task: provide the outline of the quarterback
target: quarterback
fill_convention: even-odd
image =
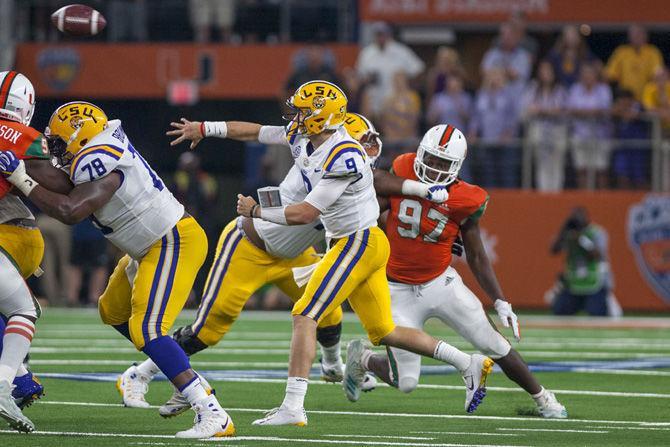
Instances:
[[[102,109],[90,103],[77,101],[60,106],[53,114],[45,133],[51,154],[59,159],[62,167],[67,167],[74,187],[68,195],[53,192],[41,185],[26,172],[25,163],[6,150],[0,156],[6,160],[0,166],[3,175],[45,213],[67,224],[74,224],[89,216],[111,242],[127,254],[119,261],[99,302],[99,312],[104,323],[112,326],[152,359],[189,402],[197,415],[194,427],[175,436],[186,438],[208,438],[214,436],[232,436],[235,432],[233,422],[212,394],[208,394],[181,347],[167,334],[186,301],[195,277],[205,258],[207,247],[207,240],[203,230],[175,198],[132,144],[118,120],[109,121]]]
[[[466,390],[466,409],[473,412],[483,397],[486,378],[492,369],[493,360],[479,354],[469,355],[442,341],[438,341],[417,329],[395,326],[391,314],[390,296],[386,274],[389,246],[386,236],[376,225],[379,214],[371,166],[365,151],[343,128],[346,112],[347,98],[338,86],[324,81],[311,81],[301,85],[286,103],[295,113],[287,130],[270,126],[249,125],[245,127],[221,126],[220,130],[232,138],[255,134],[270,142],[279,142],[289,136],[289,147],[308,193],[303,201],[288,205],[260,207],[251,197],[238,196],[238,214],[285,225],[297,225],[312,222],[320,217],[325,228],[329,249],[318,263],[306,286],[305,292],[293,307],[293,332],[286,394],[282,405],[253,423],[257,425],[307,425],[304,404],[310,367],[315,353],[317,323],[348,299],[373,343],[404,348],[455,365],[470,385]]]
[[[19,198],[10,191],[14,187],[6,180],[0,177],[0,315],[0,331],[3,335],[0,341],[0,416],[7,420],[12,427],[20,431],[34,431],[34,424],[19,411],[42,394],[44,388],[23,365],[24,358],[28,352],[35,332],[35,323],[40,314],[40,309],[24,280],[37,271],[43,256],[44,242],[32,214]],[[5,152],[0,157],[0,169],[3,175],[8,174],[8,159],[21,159],[30,175],[51,188],[66,194],[72,187],[67,177],[51,165],[46,142],[42,134],[29,126],[34,112],[35,94],[32,84],[24,75],[14,71],[0,72],[0,151]]]
[[[502,292],[480,237],[479,220],[485,211],[489,197],[484,189],[458,179],[458,173],[467,153],[466,139],[459,130],[449,125],[437,125],[426,132],[416,153],[405,153],[393,161],[392,172],[401,177],[418,180],[427,184],[448,184],[449,199],[445,204],[435,204],[425,200],[401,195],[391,197],[385,228],[391,247],[387,271],[391,293],[393,318],[397,324],[420,329],[429,318],[436,317],[449,326],[484,354],[493,358],[507,376],[530,394],[535,401],[540,415],[546,418],[567,418],[567,412],[551,392],[543,388],[532,374],[519,354],[489,321],[479,300],[465,285],[457,271],[451,265],[452,244],[461,232],[468,263],[479,283],[491,299],[503,325],[512,328],[516,339],[520,338],[517,318]],[[356,400],[360,394],[347,386],[359,382],[358,378],[366,371],[372,371],[386,382],[404,392],[411,392],[417,387],[422,359],[414,353],[393,347],[388,350],[389,356],[375,354],[360,340],[350,343],[344,382],[345,390],[350,400]]]

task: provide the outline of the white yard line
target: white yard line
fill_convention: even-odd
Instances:
[[[662,431],[670,431],[670,428],[645,427],[626,427],[606,426],[587,426],[587,428],[604,429],[630,430],[641,430]]]
[[[670,376],[670,371],[659,371],[637,370],[608,369],[588,368],[576,368],[570,372],[576,373],[599,374],[622,375],[628,375],[651,376]]]
[[[138,359],[110,360],[74,359],[30,359],[30,365],[54,365],[58,366],[71,365],[130,365]],[[197,366],[222,367],[241,367],[264,368],[270,367],[277,368],[287,368],[288,362],[222,362],[200,361],[194,360],[192,363]]]
[[[459,435],[471,435],[473,432],[467,432],[445,431],[412,431],[409,433],[420,434],[438,434]],[[501,436],[514,437],[523,436],[518,434],[494,433],[477,433],[477,436],[490,436],[497,437]]]
[[[343,415],[347,415],[361,417],[383,417],[416,418],[455,419],[510,421],[535,422],[553,424],[570,423],[608,424],[621,425],[640,425],[658,427],[670,427],[670,422],[629,421],[617,420],[566,419],[547,419],[536,417],[483,416],[475,415],[453,415],[445,414],[369,412],[341,411],[317,410],[310,410],[307,414]],[[124,408],[122,404],[79,402],[56,401],[40,400],[40,405],[44,404],[74,406],[85,406],[119,408]],[[226,408],[227,411],[232,412],[266,413],[269,409],[249,408]],[[159,407],[154,405],[149,407],[154,409]],[[127,410],[130,411],[141,411],[139,410]]]
[[[576,433],[603,434],[609,433],[609,431],[597,430],[586,430],[564,429],[548,429],[514,428],[497,428],[497,430],[504,431],[511,431],[534,432],[553,432]]]
[[[342,439],[314,439],[288,438],[269,436],[235,436],[237,437],[219,438],[212,438],[203,441],[225,443],[245,441],[263,441],[300,443],[323,444],[373,445],[387,446],[418,447],[466,447],[473,444],[448,443],[424,443],[402,442],[376,441],[361,441]],[[82,432],[40,431],[35,431],[30,435],[55,436],[101,437],[118,438],[136,438],[159,439],[171,439],[182,441],[171,435],[159,435],[120,433]],[[510,446],[477,444],[481,447],[524,447],[522,446]],[[0,430],[0,433],[9,434],[25,435],[16,431],[4,430]]]
[[[413,440],[433,440],[436,438],[428,437],[422,437],[402,436],[380,435],[358,435],[336,434],[324,434],[320,436],[340,438],[362,438],[385,439]]]

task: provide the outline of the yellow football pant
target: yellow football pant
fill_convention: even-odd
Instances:
[[[30,229],[12,225],[0,224],[0,249],[13,263],[24,279],[28,278],[37,271],[42,260],[44,252],[44,241],[38,228]]]
[[[383,231],[376,226],[355,233],[336,242],[319,263],[306,287],[304,295],[294,304],[293,315],[303,315],[320,322],[341,305],[347,298],[368,334],[369,339],[376,345],[395,328],[391,311],[391,299],[386,274],[386,266],[390,251],[389,243]]]
[[[190,217],[180,220],[174,228],[152,246],[142,260],[133,260],[127,255],[121,259],[111,276],[106,289],[99,301],[99,310],[103,323],[110,325],[118,325],[128,322],[132,342],[139,351],[150,341],[167,334],[187,300],[197,274],[205,259],[207,251],[207,239],[205,233],[195,219]]]
[[[198,339],[209,346],[217,344],[237,319],[250,296],[264,285],[269,283],[277,286],[295,302],[303,295],[304,287],[299,289],[294,280],[292,268],[306,266],[318,262],[319,258],[313,248],[308,249],[296,258],[290,259],[277,258],[253,245],[237,228],[235,219],[225,227],[220,236],[214,261],[210,271],[196,319],[190,327]],[[342,310],[337,306],[329,316],[321,321],[320,328],[340,324],[342,317]]]

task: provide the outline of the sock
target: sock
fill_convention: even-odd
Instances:
[[[341,346],[339,342],[334,345],[329,347],[321,346],[322,360],[325,364],[334,365],[332,364],[337,364],[341,362]]]
[[[191,369],[190,363],[188,358],[181,347],[176,343],[172,337],[168,336],[160,336],[146,344],[142,350],[166,376],[171,382],[178,375],[187,370]]]
[[[12,316],[8,321],[4,332],[3,343],[4,348],[0,357],[0,379],[4,379],[12,383],[19,367],[22,363],[29,350],[31,342],[35,332],[35,324],[29,319],[22,316]]]
[[[151,359],[148,359],[136,366],[139,373],[150,378],[152,378],[161,371]]]
[[[366,371],[370,371],[369,365],[369,361],[372,356],[373,356],[373,352],[371,350],[365,349],[361,357],[361,363],[363,367]]]
[[[461,372],[463,372],[469,367],[471,360],[471,356],[459,350],[453,346],[443,341],[439,341],[435,349],[433,356],[436,359],[452,365]]]
[[[538,400],[544,396],[545,392],[545,391],[544,387],[541,387],[541,389],[539,393],[531,395],[532,398],[537,401]]]
[[[187,384],[179,389],[180,393],[181,392],[191,405],[199,401],[208,397],[208,395],[206,391],[202,385],[200,379],[196,376]]]
[[[29,373],[28,369],[25,367],[23,363],[21,363],[18,368],[17,371],[16,376],[19,377],[23,376]]]
[[[309,379],[298,377],[288,377],[285,397],[281,407],[287,408],[293,410],[304,408],[304,400],[307,390]]]

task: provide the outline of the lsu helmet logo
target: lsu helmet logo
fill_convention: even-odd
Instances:
[[[627,230],[629,244],[634,254],[638,268],[648,283],[663,300],[670,304],[670,196],[647,195],[643,201],[631,207],[628,213],[628,225]]]

